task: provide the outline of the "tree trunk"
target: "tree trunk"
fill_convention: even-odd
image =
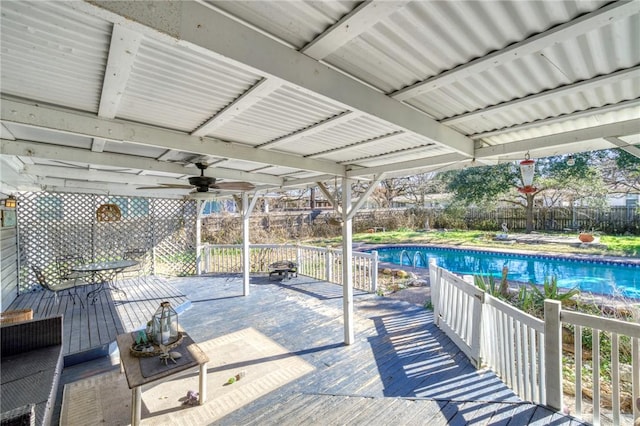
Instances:
[[[526,234],[530,234],[534,228],[534,194],[526,194],[526,204],[525,208],[526,214]]]

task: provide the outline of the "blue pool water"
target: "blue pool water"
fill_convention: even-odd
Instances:
[[[640,265],[613,261],[571,259],[537,254],[533,255],[506,253],[425,246],[396,246],[377,249],[380,261],[403,265],[422,267],[427,268],[430,259],[435,259],[437,265],[458,274],[469,275],[491,275],[497,278],[501,277],[503,266],[508,266],[508,280],[542,284],[546,277],[557,276],[559,287],[568,288],[577,287],[583,292],[634,298],[640,298]]]

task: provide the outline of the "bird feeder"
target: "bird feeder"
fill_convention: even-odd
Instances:
[[[524,160],[520,162],[520,169],[523,185],[523,187],[517,189],[524,194],[530,194],[535,192],[538,190],[533,186],[533,182],[535,167],[535,161],[530,159],[529,153],[527,153]]]

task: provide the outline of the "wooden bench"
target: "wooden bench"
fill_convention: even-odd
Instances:
[[[277,276],[283,279],[289,279],[293,277],[297,277],[297,263],[292,261],[284,260],[286,261],[279,261],[272,263],[268,266],[269,274],[270,281],[272,277],[277,274]]]

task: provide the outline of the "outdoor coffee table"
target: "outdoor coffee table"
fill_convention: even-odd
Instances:
[[[143,376],[143,372],[141,366],[141,362],[149,362],[144,360],[149,360],[156,361],[161,364],[159,357],[143,358],[132,355],[130,349],[134,342],[134,339],[131,333],[125,333],[117,336],[117,343],[120,353],[121,370],[125,373],[129,388],[132,390],[131,417],[131,422],[132,426],[136,426],[140,424],[141,418],[141,400],[142,386],[149,383],[174,375],[188,369],[199,366],[199,404],[202,405],[206,400],[206,378],[208,357],[196,343],[183,331],[183,339],[179,346],[171,350],[174,351],[179,351],[185,354],[185,348],[190,355],[190,360],[183,364],[172,366],[170,360],[168,366],[151,375]]]

